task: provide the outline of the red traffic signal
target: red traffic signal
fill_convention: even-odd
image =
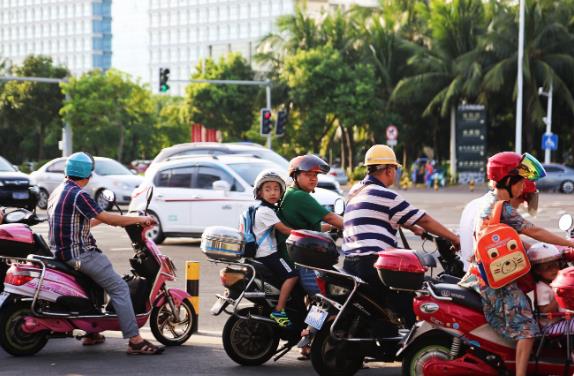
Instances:
[[[270,109],[264,108],[262,108],[260,114],[260,132],[262,136],[266,136],[270,134],[272,129],[272,113]]]

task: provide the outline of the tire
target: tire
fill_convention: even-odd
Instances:
[[[233,314],[227,321],[224,327],[222,335],[223,345],[227,354],[232,360],[241,365],[248,366],[258,366],[268,361],[275,353],[279,344],[279,336],[274,324],[260,321],[241,319]],[[242,316],[247,316],[252,310],[255,314],[256,307],[240,309],[237,313]]]
[[[114,204],[108,201],[104,198],[102,192],[103,194],[104,189],[100,189],[100,190],[96,192],[95,199],[96,203],[99,205],[102,210],[107,211],[112,209],[113,205]]]
[[[566,194],[570,194],[574,192],[574,182],[570,181],[571,180],[567,180],[563,182],[562,182],[560,186],[560,190],[561,192]]]
[[[360,344],[343,341],[339,341],[332,338],[330,334],[330,323],[324,323],[329,325],[326,325],[316,334],[311,346],[311,362],[314,369],[319,375],[324,376],[328,375],[339,376],[353,375],[361,369],[363,364],[363,355],[358,347]]]
[[[43,209],[43,210],[47,209],[49,195],[47,191],[43,188],[40,188],[38,195],[38,199],[37,206],[39,209]]]
[[[21,325],[25,316],[31,315],[30,304],[20,303],[5,302],[0,314],[0,345],[5,351],[14,356],[28,356],[33,355],[40,351],[46,344],[48,340],[48,332],[42,332],[31,334],[24,333],[21,329]]]
[[[417,376],[423,374],[423,367],[428,360],[437,358],[448,360],[450,359],[450,348],[452,340],[447,334],[428,334],[418,339],[412,344],[410,346],[404,355],[402,365],[402,376]]]
[[[159,342],[167,346],[178,346],[186,342],[191,336],[196,325],[197,316],[191,303],[186,298],[180,306],[179,313],[176,318],[166,300],[161,307],[153,307],[150,317],[150,327],[153,335]],[[170,333],[171,336],[165,335]]]
[[[149,216],[153,217],[157,224],[152,227],[151,228],[151,229],[146,232],[146,237],[151,240],[156,244],[161,244],[166,238],[166,237],[163,232],[162,228],[161,223],[158,216],[153,212],[148,212]]]

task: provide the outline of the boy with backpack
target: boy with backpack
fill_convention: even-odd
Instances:
[[[298,281],[298,272],[291,267],[286,260],[282,258],[278,252],[275,230],[289,236],[291,229],[279,220],[276,212],[280,201],[286,189],[286,184],[282,177],[273,171],[267,170],[261,172],[254,181],[254,197],[262,202],[259,206],[251,207],[242,217],[243,232],[250,238],[248,232],[252,232],[255,241],[246,240],[246,256],[254,256],[256,260],[262,263],[273,272],[277,279],[282,282],[279,298],[276,306],[270,316],[280,327],[289,327],[291,323],[284,310],[287,300]]]

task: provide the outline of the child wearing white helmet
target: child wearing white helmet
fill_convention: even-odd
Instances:
[[[256,252],[255,258],[267,266],[282,283],[279,298],[276,306],[270,317],[282,327],[289,327],[291,323],[284,310],[286,302],[292,291],[298,281],[298,272],[291,267],[288,262],[281,257],[278,251],[275,230],[287,235],[291,233],[291,228],[282,223],[277,215],[278,204],[281,200],[286,189],[286,185],[284,179],[277,173],[271,170],[265,170],[260,173],[255,180],[253,192],[254,198],[260,200],[261,204],[256,210],[253,226],[253,233],[260,244]]]
[[[562,257],[562,253],[555,245],[544,243],[536,243],[529,248],[527,252],[536,281],[535,300],[538,310],[542,313],[560,312],[560,308],[555,298],[554,292],[550,284],[556,277],[560,269],[560,264]],[[551,320],[543,319],[540,321],[544,325],[551,323]]]

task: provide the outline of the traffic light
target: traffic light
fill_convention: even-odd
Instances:
[[[264,108],[262,108],[260,114],[261,114],[260,119],[260,132],[262,136],[265,136],[270,134],[272,129],[272,114],[270,109]]]
[[[159,91],[163,93],[164,93],[168,91],[170,87],[167,83],[169,79],[169,76],[170,72],[169,68],[159,68]]]
[[[275,132],[278,137],[283,135],[285,132],[285,126],[287,122],[288,116],[288,111],[284,110],[280,110],[277,115],[276,126]]]

